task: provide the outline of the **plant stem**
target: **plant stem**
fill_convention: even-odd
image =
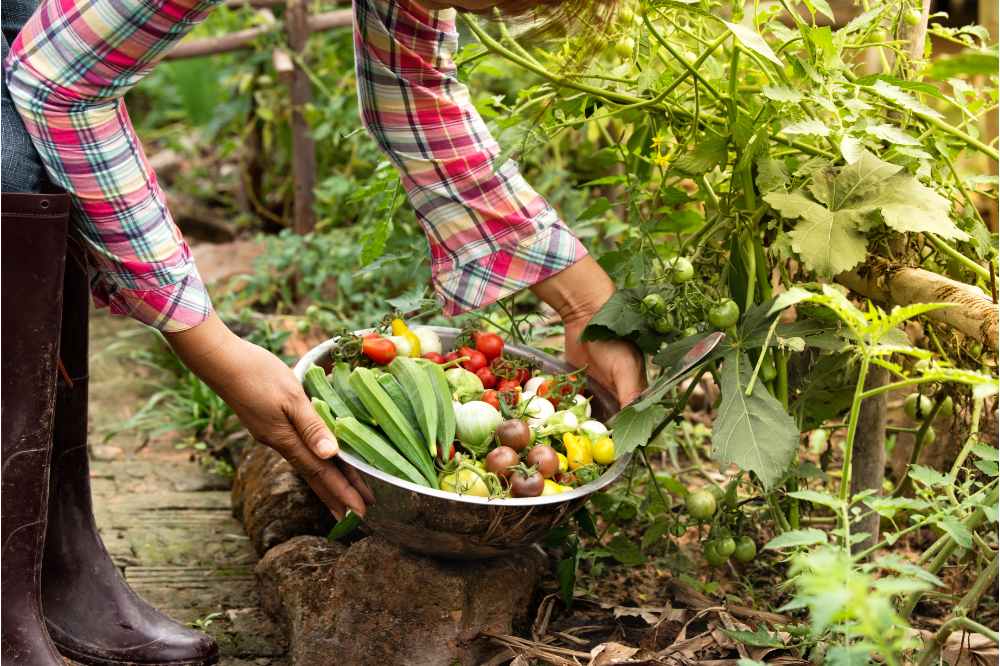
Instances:
[[[664,508],[664,511],[668,511],[670,507],[657,480],[653,469],[647,457],[644,447],[640,447],[640,454],[649,474],[650,480],[656,490],[660,500]]]
[[[979,277],[985,280],[989,281],[989,271],[985,268],[979,265],[966,256],[932,233],[929,232],[924,235],[930,243],[940,252],[946,255],[974,273]]]
[[[970,430],[966,441],[962,449],[956,458],[949,473],[949,477],[948,492],[953,502],[958,503],[954,493],[954,488],[959,470],[965,462],[972,448],[978,441],[978,436],[982,411],[984,402],[982,398],[975,398],[970,423]]]
[[[944,402],[944,398],[939,398],[935,403],[931,411],[921,424],[915,435],[915,441],[914,445],[907,468],[908,471],[918,461],[924,446],[926,433],[937,416]],[[912,486],[912,478],[906,473],[902,481],[891,495],[894,497],[904,496]]]
[[[850,492],[851,466],[851,457],[859,419],[861,403],[864,397],[864,388],[870,362],[868,349],[865,349],[862,356],[859,373],[850,411],[848,432],[844,444],[839,497],[842,501],[847,502]]]
[[[951,633],[958,629],[963,629],[980,634],[996,642],[1000,641],[1000,636],[997,632],[974,621],[967,617],[968,613],[975,609],[981,597],[987,589],[991,589],[998,575],[998,555],[995,555],[984,571],[980,571],[973,585],[955,608],[951,618],[942,625],[933,638],[924,648],[917,661],[918,666],[928,666],[934,662],[935,655],[946,642]]]

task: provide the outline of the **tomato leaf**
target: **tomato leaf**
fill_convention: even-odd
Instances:
[[[745,353],[734,348],[724,357],[721,375],[722,399],[712,436],[713,458],[722,463],[734,463],[742,469],[754,472],[766,488],[770,487],[782,477],[798,448],[799,432],[794,421],[761,382],[756,383],[750,397],[745,394],[754,368]]]
[[[784,65],[761,35],[752,28],[740,24],[723,21],[726,26],[734,35],[741,44],[748,49],[764,57],[780,67],[784,67]]]
[[[827,543],[827,534],[819,529],[813,528],[804,528],[806,529],[794,530],[782,533],[769,541],[763,548],[769,550],[779,550],[785,548]]]
[[[644,446],[649,442],[652,432],[663,420],[667,414],[666,409],[659,405],[653,405],[641,411],[632,406],[627,407],[617,414],[610,423],[613,430],[613,436],[616,458],[631,452],[640,446]]]

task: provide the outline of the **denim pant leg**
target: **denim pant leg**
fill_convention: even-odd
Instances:
[[[2,170],[0,170],[0,189],[5,192],[24,192],[35,193],[49,187],[49,182],[38,154],[11,99],[6,83],[6,66],[0,80],[2,95],[0,102],[0,137]],[[3,34],[2,55],[5,64],[9,51],[9,46],[38,6],[40,0],[3,0],[0,4],[0,20]]]

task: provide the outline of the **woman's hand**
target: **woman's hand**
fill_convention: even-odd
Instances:
[[[253,437],[277,451],[290,463],[339,519],[348,507],[363,516],[366,502],[374,502],[372,494],[355,470],[338,464],[335,457],[339,450],[336,439],[316,413],[310,401],[288,367],[269,351],[237,337],[215,315],[193,329],[165,335],[182,361],[229,405]]]
[[[588,256],[561,272],[532,287],[534,293],[558,312],[564,323],[565,331],[566,359],[577,367],[586,367],[589,375],[613,392],[622,407],[632,401],[646,385],[642,355],[634,345],[625,341],[605,341],[583,342],[580,338],[584,329],[590,320],[615,292],[614,284],[593,258]]]

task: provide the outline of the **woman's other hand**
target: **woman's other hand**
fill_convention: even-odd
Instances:
[[[196,327],[183,332],[166,334],[167,339],[182,361],[226,402],[255,439],[277,451],[290,463],[339,519],[348,507],[363,516],[365,505],[374,501],[373,495],[355,470],[335,460],[339,449],[335,438],[318,415],[291,370],[272,353],[234,335],[216,315]]]
[[[642,355],[634,345],[625,341],[597,341],[585,342],[581,340],[582,332],[590,320],[615,292],[614,284],[593,258],[587,256],[566,269],[532,287],[533,292],[557,311],[564,323],[566,358],[573,365],[587,368],[588,374],[612,392],[622,406],[632,401],[646,385]]]

